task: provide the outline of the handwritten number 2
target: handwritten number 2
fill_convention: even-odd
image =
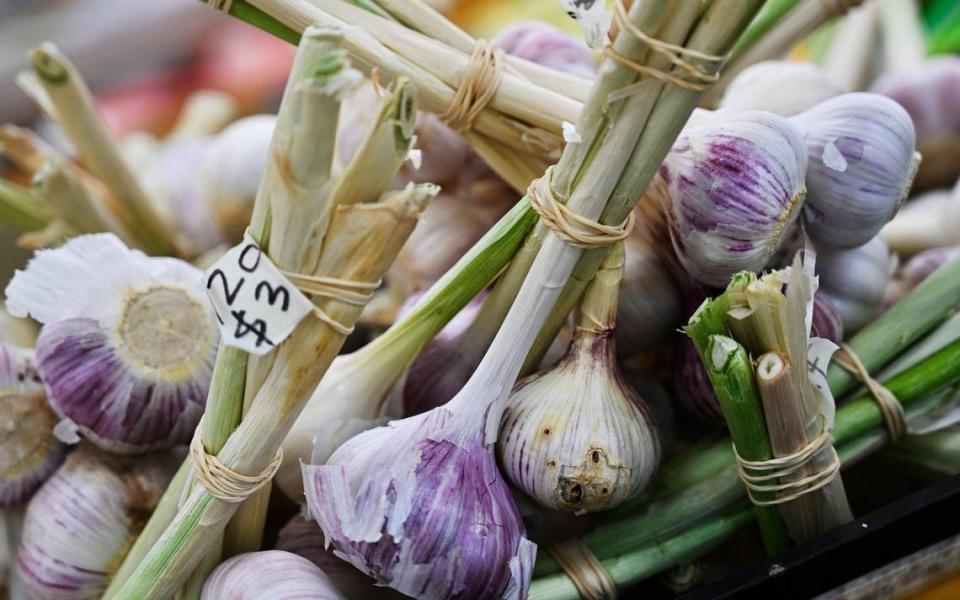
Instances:
[[[229,283],[225,274],[221,269],[215,269],[211,274],[207,282],[207,289],[211,288],[215,279],[219,277],[222,282],[223,287],[228,306],[232,306],[235,301],[240,290],[245,282],[245,278],[241,278],[232,291],[229,289]]]

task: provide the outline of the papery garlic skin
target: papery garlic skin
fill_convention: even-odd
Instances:
[[[742,71],[732,80],[726,89],[719,108],[729,110],[760,110],[774,113],[787,117],[800,113],[827,99],[841,94],[843,90],[831,81],[826,72],[813,63],[778,60],[771,60],[753,64]]]
[[[336,450],[325,466],[303,465],[308,508],[339,555],[384,585],[421,599],[459,599],[525,598],[537,547],[525,537],[523,525],[507,484],[499,474],[492,452],[484,443],[483,419],[487,406],[456,402],[454,407],[449,405],[359,434]]]
[[[683,267],[699,282],[714,286],[725,286],[731,275],[742,270],[758,271],[768,262],[797,217],[805,195],[804,177],[807,163],[806,150],[799,130],[786,119],[771,113],[746,111],[719,116],[707,123],[684,130],[661,166],[650,191],[666,212],[673,246]]]
[[[203,411],[215,356],[218,333],[213,312],[204,293],[202,272],[187,263],[172,258],[153,258],[128,249],[112,233],[78,236],[57,249],[38,252],[25,270],[17,272],[7,289],[7,308],[14,316],[30,315],[44,324],[37,342],[37,365],[48,391],[49,404],[69,425],[103,448],[116,453],[135,453],[187,443]]]
[[[507,53],[553,69],[593,80],[597,68],[596,61],[588,48],[577,39],[542,21],[524,20],[507,26],[498,33],[494,42]]]
[[[951,190],[940,190],[926,193],[911,200],[882,230],[882,235],[893,251],[904,254],[912,254],[932,248],[960,244],[960,182]]]
[[[201,600],[260,600],[266,598],[273,600],[346,600],[345,596],[341,595],[332,582],[317,566],[301,556],[280,550],[270,550],[242,554],[226,560],[213,571],[205,582],[201,595]]]
[[[613,508],[638,493],[652,478],[662,456],[662,444],[650,409],[624,380],[617,365],[613,331],[624,258],[623,245],[617,245],[610,250],[603,266],[585,292],[578,329],[566,356],[555,366],[518,381],[507,403],[497,444],[497,453],[506,476],[525,493],[547,508],[581,513]]]
[[[15,506],[24,502],[41,485],[63,460],[66,452],[65,447],[52,434],[58,419],[46,402],[45,389],[36,368],[33,351],[0,343],[0,508]]]
[[[681,407],[685,413],[702,423],[716,427],[725,427],[725,420],[711,382],[693,343],[687,336],[681,336],[677,343],[676,356],[673,369],[675,393]]]
[[[806,181],[807,199],[804,215],[807,233],[820,248],[853,248],[867,243],[898,211],[906,198],[914,177],[919,157],[915,156],[916,137],[910,117],[897,103],[883,96],[867,93],[850,93],[830,99],[791,119],[802,131],[809,155]]]
[[[165,452],[132,459],[112,456],[90,446],[83,446],[68,457],[66,461],[40,489],[28,505],[16,565],[17,575],[29,600],[79,600],[100,598],[133,539],[145,524],[183,456],[180,452]]]
[[[854,249],[833,251],[819,251],[816,268],[820,284],[819,290],[829,298],[840,317],[846,335],[851,335],[870,322],[881,308],[887,284],[896,265],[896,258],[890,254],[886,245],[881,237],[877,236],[865,245]]]
[[[843,322],[836,307],[830,297],[818,289],[814,295],[812,322],[810,337],[816,337],[829,340],[839,345],[844,339]]]

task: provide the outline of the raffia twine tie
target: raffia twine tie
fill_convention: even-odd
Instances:
[[[338,278],[308,275],[286,271],[280,271],[298,290],[309,296],[329,298],[347,304],[358,306],[365,306],[370,300],[382,282],[362,282]],[[321,308],[314,306],[313,311],[316,317],[344,336],[353,333],[354,327],[344,325],[332,317]]]
[[[643,76],[649,76],[691,91],[698,92],[705,90],[719,79],[718,67],[726,60],[726,56],[712,55],[660,40],[649,35],[630,21],[623,0],[615,0],[613,19],[619,31],[646,45],[652,51],[668,59],[672,66],[680,71],[669,72],[641,64],[618,53],[610,42],[605,45],[604,54],[619,65],[634,71]],[[712,73],[691,63],[689,59],[695,60],[716,65],[717,69]]]
[[[846,344],[842,344],[840,349],[834,354],[833,360],[840,366],[851,373],[855,378],[866,386],[879,407],[892,442],[897,442],[909,431],[903,406],[892,392],[871,376],[868,370],[851,347]]]
[[[547,169],[544,175],[531,183],[527,191],[532,207],[542,221],[567,243],[578,248],[590,248],[610,246],[627,238],[635,222],[635,216],[632,211],[620,226],[610,226],[602,224],[577,214],[558,201],[553,192],[552,179],[553,167]]]
[[[475,120],[494,98],[503,76],[504,66],[503,51],[497,48],[493,42],[478,40],[464,70],[460,83],[455,92],[450,104],[444,112],[438,115],[439,119],[456,132],[463,133],[472,128]]]
[[[572,581],[580,594],[585,600],[617,600],[616,584],[612,576],[584,542],[579,537],[561,542],[547,544],[546,549]]]
[[[236,472],[221,462],[217,457],[206,452],[201,437],[203,418],[201,418],[190,445],[190,455],[192,460],[193,476],[213,497],[228,503],[241,503],[272,479],[282,463],[283,453],[279,448],[276,455],[259,474],[252,476]]]
[[[761,461],[749,461],[740,456],[734,444],[733,450],[736,457],[738,474],[745,485],[751,502],[757,506],[771,506],[785,503],[822,488],[831,482],[838,474],[841,464],[837,453],[831,444],[831,431],[824,429],[818,436],[793,454]],[[794,475],[806,468],[826,448],[830,453],[830,462],[817,472],[797,480],[784,483],[775,483],[777,479]],[[770,499],[757,498],[756,494],[772,495]]]
[[[226,14],[229,14],[230,9],[232,6],[233,0],[206,0],[205,2],[207,5],[215,10],[221,11]]]

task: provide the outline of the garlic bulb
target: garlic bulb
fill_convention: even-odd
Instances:
[[[118,567],[132,540],[141,531],[182,458],[182,452],[167,452],[133,458],[112,456],[89,446],[83,446],[68,457],[65,462],[40,489],[29,503],[19,549],[16,570],[28,598],[48,600],[76,600],[101,598],[114,569]]]
[[[960,244],[960,183],[951,191],[939,191],[929,192],[910,201],[891,222],[883,228],[882,235],[893,251],[904,254],[911,254],[932,248]]]
[[[885,293],[884,306],[890,306],[906,295],[940,267],[960,255],[960,245],[947,247],[936,248],[922,252],[913,257],[905,264],[897,270],[888,285]]]
[[[389,588],[375,586],[372,578],[368,577],[348,563],[337,557],[331,549],[326,548],[323,533],[316,523],[297,514],[279,531],[276,549],[294,553],[307,559],[319,568],[333,583],[338,590],[348,598],[362,598],[366,600],[386,600],[404,598],[407,597]]]
[[[520,380],[511,394],[502,423],[497,449],[505,475],[518,487],[542,505],[552,509],[581,513],[613,508],[637,494],[651,479],[662,458],[661,442],[650,409],[625,381],[616,364],[613,330],[624,259],[623,245],[613,247],[584,295],[578,329],[567,355],[554,367]]]
[[[927,59],[910,69],[889,72],[876,79],[871,90],[896,100],[909,114],[916,130],[918,149],[923,156],[917,175],[917,187],[925,189],[951,185],[960,175],[960,58],[952,55]]]
[[[677,344],[677,353],[673,369],[674,381],[674,389],[680,406],[686,414],[705,424],[716,426],[724,426],[725,421],[710,380],[693,343],[687,336],[681,336]]]
[[[817,269],[821,290],[831,301],[840,317],[847,335],[854,333],[872,320],[880,309],[888,282],[896,264],[896,259],[889,252],[882,238],[878,236],[864,245],[854,249],[831,251],[822,251],[818,252]]]
[[[807,161],[801,133],[787,119],[771,113],[746,111],[719,116],[707,123],[684,130],[663,163],[650,191],[666,212],[673,246],[682,265],[695,279],[708,285],[724,286],[732,274],[742,270],[758,271],[768,262],[799,213],[804,197],[804,177]]]
[[[58,418],[46,403],[45,390],[36,368],[33,351],[0,343],[0,507],[14,506],[25,501],[62,461],[65,454],[65,448],[52,434]]]
[[[655,349],[679,323],[681,318],[681,298],[677,285],[663,262],[638,232],[625,239],[625,260],[623,280],[621,284],[615,332],[616,345],[620,356],[631,356],[641,352]]]
[[[753,64],[742,71],[732,80],[726,89],[719,108],[731,110],[762,110],[788,117],[802,112],[829,98],[842,94],[842,89],[831,81],[825,71],[813,63],[778,60],[770,60]]]
[[[507,53],[553,69],[593,80],[597,69],[596,61],[588,48],[577,39],[542,21],[526,20],[509,25],[500,31],[495,38],[496,44]]]
[[[218,337],[214,314],[204,293],[202,272],[187,263],[172,258],[152,258],[126,247],[112,233],[78,236],[57,249],[38,251],[25,270],[16,272],[6,291],[8,311],[17,316],[30,315],[44,325],[37,342],[37,363],[53,410],[65,420],[57,429],[62,438],[76,437],[71,428],[110,452],[135,453],[187,443],[202,413],[211,376]]]
[[[269,550],[242,554],[226,560],[213,571],[205,582],[201,595],[201,600],[259,600],[267,597],[273,600],[344,600],[345,596],[341,595],[329,578],[316,566],[307,559],[292,553],[279,550]]]
[[[807,201],[804,213],[807,233],[821,248],[852,248],[868,243],[897,212],[908,194],[916,170],[915,135],[909,115],[895,102],[878,94],[850,93],[830,99],[791,119],[803,132],[810,159],[807,172]]]
[[[828,295],[818,289],[814,294],[814,301],[810,337],[816,337],[829,340],[837,344],[842,343],[844,336],[843,323],[835,305]]]

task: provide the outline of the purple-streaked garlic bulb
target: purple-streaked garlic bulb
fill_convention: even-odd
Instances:
[[[673,370],[674,380],[674,390],[680,407],[684,413],[705,424],[715,426],[724,426],[725,421],[710,380],[693,343],[687,336],[680,336],[677,345],[676,356]]]
[[[65,446],[52,434],[58,420],[46,402],[45,389],[36,368],[33,351],[0,343],[0,509],[24,503],[62,461],[65,454]]]
[[[27,597],[48,600],[79,600],[100,598],[134,538],[146,523],[182,458],[182,453],[171,451],[132,458],[110,455],[87,444],[72,453],[32,498],[27,508],[17,559],[16,571]]]
[[[924,189],[950,185],[960,176],[960,58],[953,56],[942,56],[923,61],[912,68],[889,72],[876,80],[872,87],[872,91],[888,96],[899,103],[909,113],[916,131],[918,149],[923,156],[917,175],[917,186]]]
[[[588,48],[577,39],[545,22],[533,20],[527,20],[510,25],[499,32],[495,40],[496,44],[507,53],[557,70],[589,79],[594,79],[597,66],[596,61]]]
[[[851,335],[870,322],[880,310],[888,282],[896,265],[896,258],[890,254],[882,237],[878,236],[866,244],[857,248],[832,251],[820,251],[817,258],[816,270],[819,277],[820,291],[830,299],[840,317],[845,335]]]
[[[890,306],[900,300],[939,268],[960,255],[960,245],[947,247],[936,248],[917,254],[897,270],[888,285],[885,293],[884,306]]]
[[[520,489],[547,508],[579,513],[611,509],[634,496],[651,480],[663,457],[663,447],[651,409],[626,382],[616,362],[614,329],[624,258],[623,245],[612,247],[603,265],[585,292],[577,331],[566,356],[556,366],[518,381],[508,401],[501,427],[497,450],[505,475]]]
[[[913,254],[927,249],[960,244],[960,182],[951,191],[945,190],[932,191],[911,200],[882,231],[882,235],[892,250],[902,254]]]
[[[386,600],[405,598],[407,597],[389,588],[374,586],[374,580],[335,555],[332,549],[326,548],[323,533],[316,523],[297,514],[279,531],[276,549],[294,553],[309,560],[328,576],[339,591],[349,599]]]
[[[446,405],[358,435],[339,447],[324,465],[303,465],[303,477],[309,511],[338,555],[383,584],[408,595],[428,599],[524,598],[531,578],[537,546],[528,540],[510,489],[499,473],[491,447],[486,444],[489,412],[496,410],[489,402],[475,400],[471,394],[462,393]]]
[[[260,600],[266,598],[273,600],[342,600],[346,599],[322,570],[305,558],[283,550],[270,550],[242,554],[224,561],[212,572],[204,584],[200,600]]]
[[[806,152],[800,132],[790,121],[773,113],[745,111],[719,115],[708,123],[685,129],[662,164],[651,191],[665,211],[675,252],[686,271],[701,283],[721,287],[726,285],[731,275],[742,270],[757,271],[767,264],[798,215],[805,193],[804,178],[807,162]]]
[[[56,249],[38,251],[25,270],[17,272],[6,290],[7,308],[15,316],[31,316],[43,324],[36,351],[37,367],[46,386],[49,404],[63,420],[58,426],[58,436],[76,441],[76,431],[110,452],[135,453],[187,443],[202,414],[210,381],[218,337],[215,318],[204,291],[203,273],[186,262],[170,258],[153,258],[125,247],[112,233],[78,236]]]
[[[640,352],[652,350],[661,344],[667,335],[678,326],[681,318],[681,301],[680,292],[676,283],[663,262],[638,232],[625,240],[625,264],[619,299],[615,335],[618,354],[622,356],[632,356]]]
[[[881,95],[866,93],[849,93],[825,101],[791,119],[802,131],[809,155],[806,180],[807,200],[804,212],[807,233],[820,248],[851,248],[863,245],[876,235],[884,225],[892,219],[903,203],[911,186],[919,158],[915,149],[915,134],[909,115],[895,102]]]
[[[837,344],[841,343],[844,338],[843,322],[833,302],[828,295],[818,289],[814,295],[814,301],[810,337],[817,337],[829,340]]]
[[[843,90],[831,81],[826,72],[813,63],[778,60],[770,60],[754,64],[741,71],[730,83],[718,108],[729,110],[761,110],[775,113],[787,117],[800,113],[831,97],[841,94]]]

